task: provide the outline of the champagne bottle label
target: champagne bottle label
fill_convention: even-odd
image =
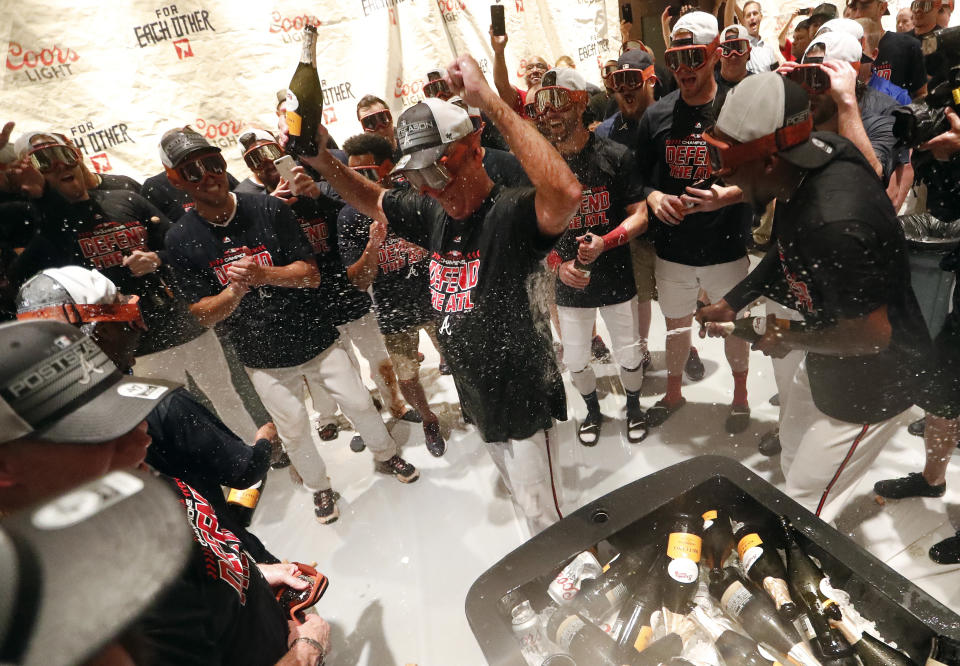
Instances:
[[[559,626],[556,633],[556,642],[562,649],[568,649],[575,635],[585,626],[585,622],[576,615],[571,615],[562,622]]]
[[[682,583],[693,583],[698,579],[699,567],[696,562],[685,558],[679,558],[671,561],[668,565],[668,574],[675,580]]]
[[[643,626],[638,633],[636,640],[634,642],[633,646],[636,651],[641,652],[648,646],[651,641],[654,632],[650,626]]]
[[[700,562],[702,541],[701,537],[694,534],[679,532],[670,533],[667,549],[667,555],[671,558],[675,560],[682,558],[689,560],[695,563]]]
[[[763,549],[761,547],[763,543],[758,534],[754,533],[750,533],[742,538],[739,542],[737,547],[739,556],[745,571],[749,571],[752,566],[763,553]]]
[[[704,521],[703,529],[705,530],[711,527],[718,516],[718,512],[715,510],[711,510],[704,513],[702,517]]]
[[[302,117],[297,113],[287,110],[285,114],[287,126],[288,126],[288,133],[293,136],[300,136],[302,131]]]
[[[793,622],[795,627],[802,636],[806,637],[807,640],[812,640],[816,638],[816,633],[811,622],[805,613],[801,613]]]
[[[752,596],[751,592],[743,586],[741,582],[735,580],[724,592],[721,598],[721,604],[726,611],[733,616],[739,618],[744,606],[751,600]]]
[[[228,495],[227,502],[231,504],[241,505],[247,508],[254,509],[259,501],[260,491],[259,489],[260,485],[259,482],[256,486],[242,490],[238,489],[231,489]]]
[[[777,609],[779,610],[783,604],[792,602],[786,581],[778,578],[767,576],[762,581],[763,588],[774,601]]]

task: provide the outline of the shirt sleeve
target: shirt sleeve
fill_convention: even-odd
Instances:
[[[362,255],[369,239],[369,228],[370,220],[352,208],[344,207],[338,216],[337,225],[341,259],[344,265],[348,267],[357,262]]]
[[[863,118],[864,128],[873,149],[882,167],[882,180],[885,186],[889,181],[894,165],[894,160],[897,155],[896,145],[896,138],[893,133],[893,128],[895,121],[893,115],[886,114],[882,115],[872,115]]]
[[[763,295],[771,296],[779,291],[776,286],[784,281],[778,248],[774,244],[756,267],[742,280],[729,291],[723,298],[734,310],[738,312]]]
[[[216,295],[224,289],[217,281],[213,270],[209,267],[193,265],[189,259],[181,253],[178,244],[191,242],[189,238],[180,239],[180,235],[187,236],[185,229],[181,223],[173,228],[167,237],[165,245],[166,250],[168,274],[172,277],[175,290],[190,304],[195,303],[206,297]]]
[[[501,193],[498,205],[509,206],[508,211],[505,216],[509,221],[515,234],[532,249],[537,259],[541,259],[547,255],[562,235],[550,236],[542,234],[538,225],[535,201],[536,188],[531,187],[505,190]]]
[[[429,225],[435,214],[434,206],[440,206],[436,202],[424,196],[408,190],[389,190],[383,198],[382,203],[383,210],[390,227],[396,234],[409,241],[424,248],[429,248],[430,229]]]

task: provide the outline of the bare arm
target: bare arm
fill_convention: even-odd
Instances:
[[[231,315],[249,289],[242,285],[231,283],[222,291],[216,295],[203,298],[189,306],[190,312],[202,326],[209,328],[222,321]]]
[[[783,49],[789,34],[794,19],[798,15],[796,8],[784,25],[778,36],[779,49]]]
[[[516,109],[519,105],[519,96],[516,90],[510,82],[508,70],[505,59],[505,49],[508,39],[507,35],[501,36],[494,36],[491,25],[490,34],[494,58],[493,73],[495,86],[500,97],[511,109]]]
[[[347,267],[346,271],[349,280],[360,290],[366,290],[373,282],[377,275],[379,267],[379,250],[386,235],[386,226],[383,222],[376,220],[371,223],[369,239],[363,253],[358,261]]]
[[[321,148],[316,158],[304,156],[300,158],[319,172],[347,203],[368,217],[386,222],[380,210],[379,203],[382,196],[386,191],[383,187],[363,177],[336,158],[325,148]],[[326,128],[320,125],[317,135],[318,145],[326,146],[328,134]]]
[[[740,12],[736,0],[727,0],[724,8],[723,27],[729,26],[733,24],[735,15],[740,18]]]
[[[883,178],[883,168],[870,142],[862,121],[856,95],[856,71],[849,63],[841,62],[827,62],[820,65],[829,75],[831,87],[829,93],[836,103],[837,107],[837,133],[851,141],[859,149],[875,172],[879,177]]]
[[[536,191],[535,202],[538,226],[541,233],[547,236],[557,236],[563,233],[579,206],[582,193],[582,187],[560,154],[536,129],[533,125],[523,120],[506,105],[490,88],[472,57],[466,55],[460,57],[448,67],[451,89],[457,91],[466,102],[483,110],[500,131],[512,151],[518,159]]]
[[[664,43],[668,49],[671,43],[670,36],[671,31],[670,26],[670,4],[663,11],[661,15],[661,27]]]

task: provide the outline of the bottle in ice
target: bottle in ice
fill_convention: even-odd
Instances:
[[[740,576],[735,567],[728,567],[724,569],[712,571],[709,587],[711,595],[717,599],[725,612],[737,621],[751,638],[759,643],[765,644],[790,657],[793,661],[802,666],[818,666],[819,662],[792,624],[779,616],[773,601]]]
[[[703,523],[701,518],[688,513],[676,514],[667,540],[665,554],[658,572],[661,583],[661,599],[664,623],[668,632],[673,631],[689,609],[690,602],[697,588],[702,544],[701,532]]]
[[[703,559],[709,569],[718,569],[722,568],[735,543],[727,513],[721,509],[712,509],[702,513],[703,523]]]
[[[314,26],[308,25],[304,27],[303,48],[300,60],[288,88],[285,105],[285,113],[289,137],[285,149],[287,153],[293,156],[303,155],[312,156],[317,154],[316,132],[321,120],[323,107],[323,94],[316,63],[317,30]]]
[[[265,478],[248,488],[244,489],[230,488],[226,501],[234,518],[244,527],[248,527],[251,523],[253,515],[262,495],[266,480]]]
[[[714,322],[714,324],[723,330],[725,336],[733,335],[752,342],[756,342],[764,336],[768,325],[767,317],[744,317],[731,322]],[[800,330],[804,328],[803,322],[779,319],[775,320],[781,329]]]
[[[917,666],[914,662],[906,655],[867,633],[862,631],[848,618],[844,617],[839,621],[833,620],[829,621],[833,627],[840,630],[847,642],[853,647],[854,651],[864,666]]]
[[[843,639],[839,632],[830,626],[829,621],[842,619],[839,606],[822,592],[820,585],[823,578],[822,573],[797,542],[792,525],[785,516],[780,516],[780,521],[784,531],[787,557],[787,570],[788,580],[794,599],[805,613],[809,620],[816,637],[816,643],[824,657],[843,657],[852,654],[852,650]]]
[[[606,571],[599,578],[583,580],[580,592],[574,599],[573,604],[577,610],[594,622],[599,621],[621,606],[638,577],[647,571],[653,558],[653,549],[645,549],[637,554],[626,550],[612,561]]]
[[[660,604],[658,580],[653,575],[649,575],[644,578],[625,602],[612,632],[616,637],[622,654],[627,654],[632,650],[638,652],[643,651],[651,641],[653,634],[651,623],[652,614],[657,610]]]
[[[561,607],[553,610],[547,622],[546,635],[563,650],[571,655],[577,664],[604,666],[622,666],[619,656],[619,649],[616,642],[606,633],[587,618],[578,613],[572,613],[569,609]]]
[[[529,666],[539,666],[548,653],[542,626],[539,617],[530,604],[529,600],[524,600],[515,606],[511,612],[511,624],[513,633],[521,647],[521,653]]]
[[[792,620],[798,615],[799,609],[790,594],[787,582],[787,574],[779,554],[772,544],[764,542],[757,528],[749,524],[733,521],[734,539],[743,570],[751,580],[764,589],[774,601],[778,610],[785,619]]]
[[[716,649],[722,658],[722,662],[728,666],[780,666],[779,662],[766,658],[759,650],[759,646],[754,640],[735,631],[725,622],[718,618],[711,617],[701,608],[697,605],[691,615],[713,641]]]
[[[942,635],[938,635],[933,638],[931,645],[930,653],[925,666],[954,666],[960,663],[960,641]]]

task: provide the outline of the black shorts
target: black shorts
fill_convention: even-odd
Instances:
[[[943,418],[960,418],[960,312],[954,311],[948,316],[943,328],[934,341],[935,362],[930,372],[930,381],[926,382],[923,401],[918,404],[928,412]]]

